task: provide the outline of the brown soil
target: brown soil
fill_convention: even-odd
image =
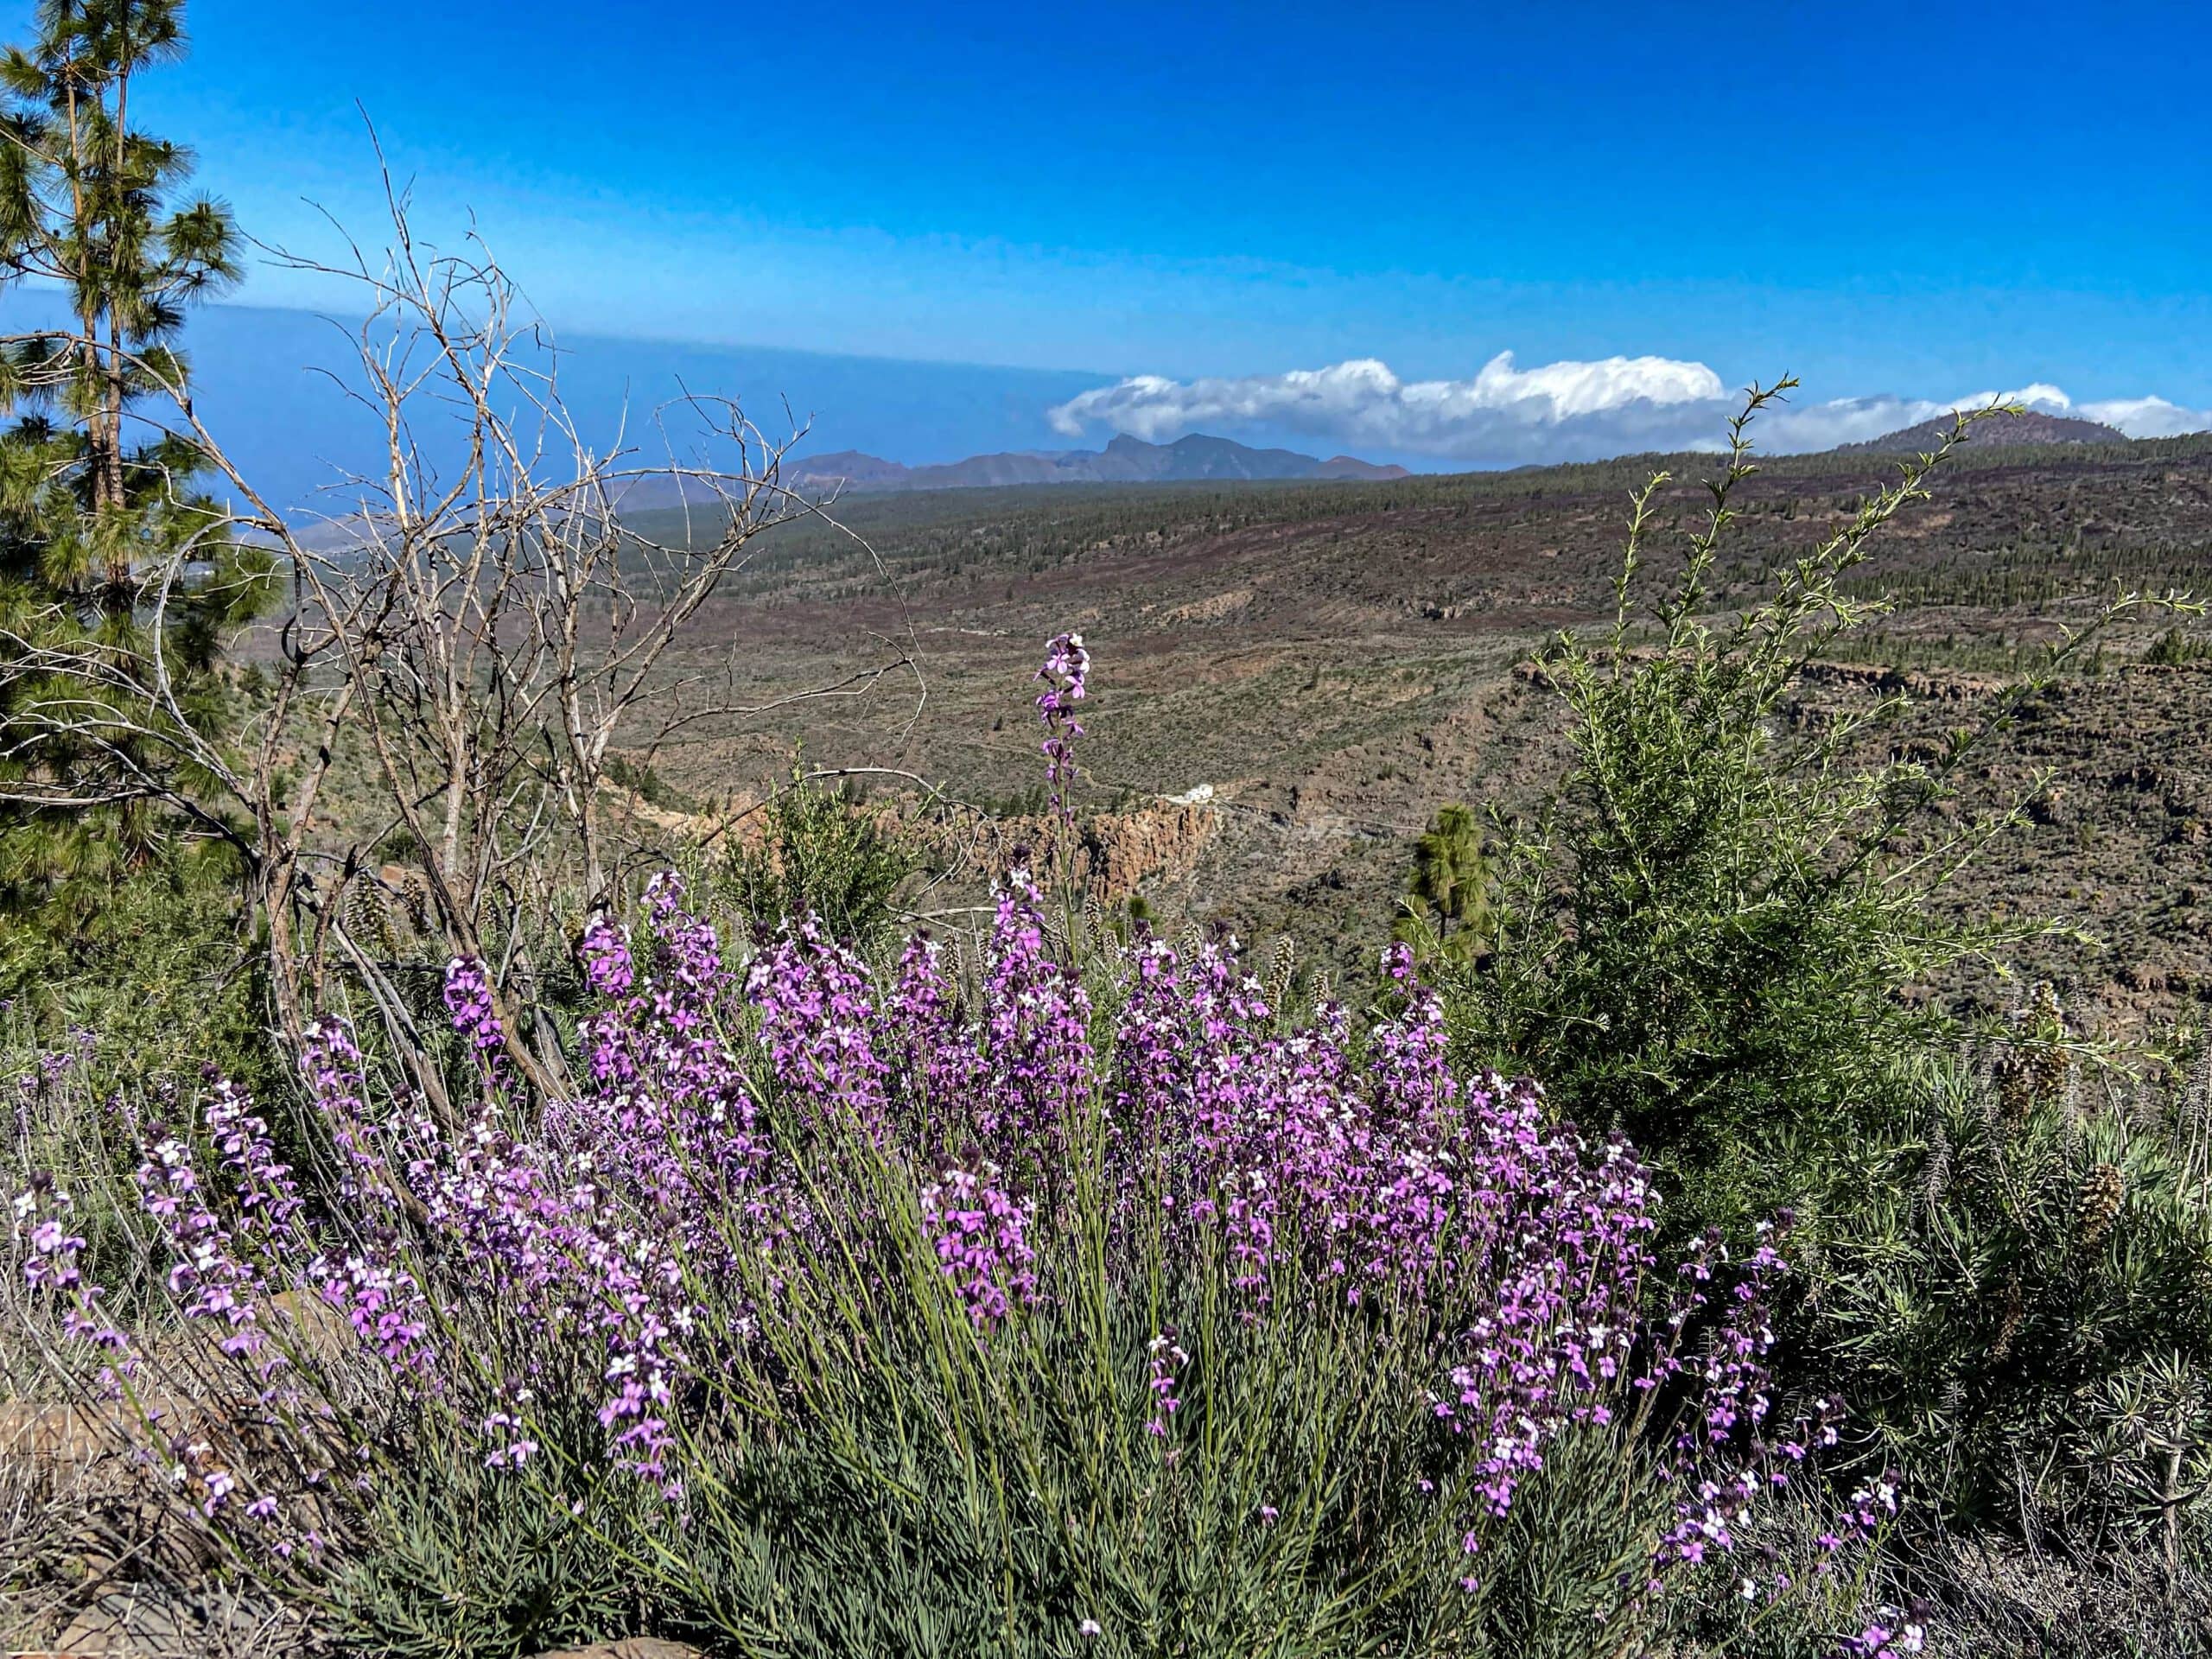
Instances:
[[[764,792],[803,738],[810,765],[901,768],[1009,820],[997,844],[1027,843],[1040,775],[1031,676],[1049,633],[1080,627],[1096,658],[1078,798],[1114,895],[1135,887],[1168,913],[1226,924],[1250,939],[1291,931],[1312,961],[1358,972],[1386,938],[1414,836],[1447,801],[1525,810],[1558,779],[1566,754],[1557,698],[1524,664],[1551,631],[1606,622],[1627,495],[1642,464],[1380,484],[1146,491],[982,492],[857,507],[881,566],[801,538],[709,607],[693,671],[712,660],[729,686],[764,699],[912,653],[925,696],[904,670],[860,696],[805,703],[770,721],[693,726],[652,759],[664,780],[699,802]],[[1934,502],[1910,510],[1852,580],[1863,595],[1894,594],[1897,608],[1805,676],[1804,706],[1903,692],[1911,703],[1896,741],[1924,741],[1964,721],[2063,625],[2082,622],[2110,588],[2212,585],[2212,444],[2183,442],[2075,451],[1998,451],[1936,482]],[[1996,740],[1969,809],[1992,806],[2050,767],[2027,829],[1961,883],[1963,906],[2063,913],[2099,936],[2022,964],[2132,1021],[2186,1015],[2212,992],[2212,669],[2139,665],[2160,623],[2119,628],[2100,648],[2100,673],[2066,683]],[[1748,601],[1766,569],[1834,532],[1891,466],[1878,456],[1783,460],[1751,481],[1715,607]],[[1661,582],[1702,500],[1691,457],[1647,548],[1647,572]],[[1148,816],[1194,791],[1205,797],[1204,830]]]

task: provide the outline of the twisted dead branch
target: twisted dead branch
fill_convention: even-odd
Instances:
[[[560,397],[559,357],[514,283],[473,231],[457,253],[418,240],[406,194],[384,168],[391,240],[372,256],[349,238],[338,262],[270,251],[284,268],[340,283],[361,302],[346,372],[331,377],[377,431],[381,464],[335,486],[346,510],[302,523],[267,499],[201,421],[186,385],[168,383],[176,431],[188,437],[234,500],[143,579],[144,650],[0,636],[0,671],[14,697],[5,744],[29,761],[0,798],[49,808],[153,802],[238,852],[266,938],[276,1024],[295,1041],[332,999],[334,974],[362,990],[409,1057],[423,1053],[407,999],[352,920],[357,895],[393,891],[389,866],[400,864],[446,951],[486,963],[503,1025],[526,1038],[517,1060],[543,1097],[567,1088],[547,1033],[516,1018],[562,906],[582,912],[614,898],[605,785],[617,741],[651,747],[680,727],[754,711],[741,700],[705,698],[670,658],[711,595],[747,567],[763,535],[825,508],[783,484],[783,461],[805,427],[771,438],[734,401],[686,395],[651,423],[664,454],[591,444]],[[285,586],[261,696],[244,730],[213,731],[190,707],[164,654],[162,620],[219,538],[246,538],[272,551]],[[869,664],[797,696],[863,696],[894,675],[922,685],[910,629]],[[64,744],[110,758],[93,781],[39,768],[35,757]],[[664,539],[646,533],[625,504],[673,493],[680,526]],[[435,1111],[445,1107],[437,1077],[417,1058],[418,1082]],[[687,450],[671,437],[671,418],[687,423]]]

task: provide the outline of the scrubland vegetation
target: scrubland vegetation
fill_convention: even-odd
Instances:
[[[2194,988],[2150,950],[2189,938],[2204,866],[2191,728],[2142,729],[2187,709],[2203,671],[2204,440],[2067,457],[2126,511],[2072,524],[2032,485],[2048,459],[1952,441],[1872,482],[1865,455],[1753,466],[1758,389],[1696,498],[1641,462],[1479,479],[861,503],[840,523],[779,486],[780,444],[717,404],[689,518],[618,510],[646,467],[568,430],[498,265],[416,245],[356,269],[368,397],[396,433],[458,418],[467,443],[408,442],[335,540],[270,511],[188,413],[181,308],[235,274],[220,210],[185,200],[179,154],[124,127],[124,87],[175,45],[177,7],[48,8],[42,39],[12,57],[0,226],[14,264],[66,284],[80,327],[10,340],[0,476],[0,1043],[11,1224],[0,1291],[0,1633],[18,1648],[122,1634],[148,1649],[503,1656],[638,1635],[737,1656],[2196,1654],[2212,1639],[2212,1077]],[[2063,967],[2106,949],[2020,874],[2095,823],[2179,868],[2159,899],[2113,882],[2143,1001],[2107,1019]],[[2094,819],[2021,748],[2040,729],[2082,741],[2127,816]],[[1326,836],[1363,879],[1264,892],[1256,867]],[[1523,760],[1515,779],[1446,741],[1453,695]],[[1328,704],[1343,726],[1279,740],[1269,716]],[[1320,937],[1248,948],[1231,935],[1304,916]],[[767,670],[713,667],[733,635],[766,640]],[[747,741],[774,766],[757,796],[727,767]],[[2009,529],[1940,543],[1936,518]]]

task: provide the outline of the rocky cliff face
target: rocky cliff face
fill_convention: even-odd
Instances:
[[[1088,816],[1078,822],[1071,836],[1055,818],[1020,816],[949,829],[978,877],[993,882],[1021,867],[1040,874],[1051,868],[1056,853],[1065,853],[1068,875],[1087,895],[1106,904],[1117,904],[1146,889],[1186,881],[1220,830],[1220,810],[1205,804],[1155,803],[1125,811]]]
[[[1085,814],[1071,831],[1057,818],[1046,814],[985,817],[960,814],[944,818],[917,819],[909,804],[886,803],[878,810],[882,830],[919,846],[930,864],[950,869],[960,878],[985,887],[1022,868],[1041,875],[1064,856],[1065,876],[1101,903],[1117,904],[1141,892],[1188,880],[1221,830],[1221,809],[1203,801],[1157,801],[1122,810]],[[757,842],[764,823],[755,797],[740,795],[718,814],[691,814],[654,806],[628,791],[609,785],[606,792],[617,815],[663,836],[696,842],[728,838],[742,845]]]

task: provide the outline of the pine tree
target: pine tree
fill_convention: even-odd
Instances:
[[[80,899],[167,845],[177,819],[162,807],[189,794],[133,685],[165,677],[185,710],[209,712],[221,689],[214,671],[226,632],[264,603],[270,588],[267,555],[228,538],[221,510],[192,482],[207,467],[202,451],[165,421],[184,395],[188,365],[175,347],[188,305],[237,281],[236,235],[227,210],[207,197],[185,198],[190,153],[133,125],[132,90],[141,73],[183,56],[182,0],[43,0],[32,39],[0,56],[0,284],[34,283],[54,293],[69,323],[14,338],[0,366],[0,412],[16,416],[0,440],[0,906],[50,905],[74,886]],[[64,696],[77,718],[53,718]]]
[[[1425,957],[1437,953],[1453,962],[1467,962],[1488,938],[1491,876],[1479,825],[1471,809],[1459,803],[1440,807],[1428,830],[1415,841],[1414,866],[1394,934]]]

